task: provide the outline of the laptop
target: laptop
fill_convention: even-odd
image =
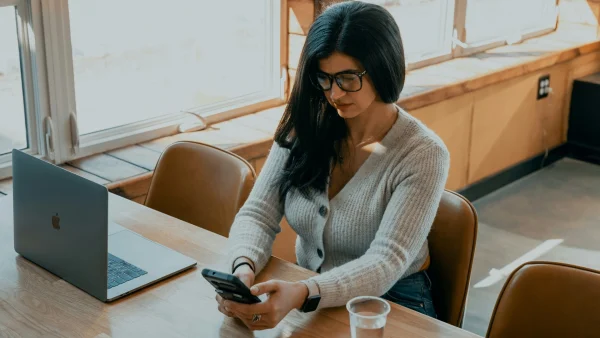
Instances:
[[[171,249],[152,241],[109,220],[108,188],[52,164],[15,149],[12,153],[13,175],[14,243],[15,252],[103,302],[110,302],[193,267],[197,264],[194,260]]]

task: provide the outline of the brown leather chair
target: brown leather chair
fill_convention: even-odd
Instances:
[[[428,238],[430,255],[430,265],[427,271],[433,283],[432,297],[439,320],[461,328],[464,315],[477,236],[478,222],[476,210],[466,198],[455,192],[445,190],[442,196],[435,220]]]
[[[522,338],[585,337],[599,337],[598,326],[600,319],[600,271],[567,264],[552,262],[527,262],[513,272],[505,283],[496,303],[488,329],[486,337],[493,338],[518,337]]]
[[[245,160],[239,156],[225,150],[202,143],[182,141],[170,145],[162,154],[157,164],[145,202],[146,206],[187,222],[227,237],[231,226],[237,213],[246,200],[256,180],[256,174],[254,168]]]

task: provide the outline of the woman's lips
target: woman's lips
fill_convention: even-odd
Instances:
[[[348,107],[352,105],[351,103],[349,104],[336,104],[336,108],[341,109],[347,108]]]

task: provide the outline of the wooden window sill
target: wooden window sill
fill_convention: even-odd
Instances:
[[[400,100],[400,105],[407,110],[412,110],[481,89],[487,86],[518,77],[571,60],[583,55],[592,53],[600,50],[600,42],[598,38],[598,27],[594,25],[567,23],[562,23],[557,31],[540,37],[529,39],[519,44],[505,46],[492,49],[465,57],[454,59],[411,71],[407,76],[405,87]]]
[[[560,29],[553,33],[528,40],[519,44],[500,47],[466,57],[451,60],[411,71],[407,75],[406,84],[399,101],[400,106],[409,111],[481,89],[487,86],[531,73],[588,54],[600,51],[600,42],[597,37],[597,26],[583,24],[561,23]],[[273,134],[283,113],[285,106],[280,106],[213,125],[202,131],[174,135],[88,157],[67,163],[64,168],[108,187],[111,191],[128,198],[143,202],[153,171],[162,151],[173,142],[186,140],[204,142],[229,150],[257,165],[263,162],[273,141]],[[10,193],[12,180],[0,181],[0,193]]]

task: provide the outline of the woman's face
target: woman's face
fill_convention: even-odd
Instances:
[[[345,119],[350,119],[356,117],[368,109],[376,99],[377,95],[370,79],[369,74],[365,73],[362,77],[362,88],[355,92],[345,91],[339,87],[335,80],[331,83],[330,89],[323,91],[329,103],[336,108],[339,115]],[[349,89],[360,87],[360,80],[358,76],[351,74],[354,73],[359,74],[365,71],[362,65],[352,57],[338,52],[333,52],[329,57],[319,60],[319,70],[324,73],[332,76],[343,71],[344,73],[337,76],[343,81],[343,85]],[[328,84],[329,80],[324,74],[319,77],[321,83]]]

